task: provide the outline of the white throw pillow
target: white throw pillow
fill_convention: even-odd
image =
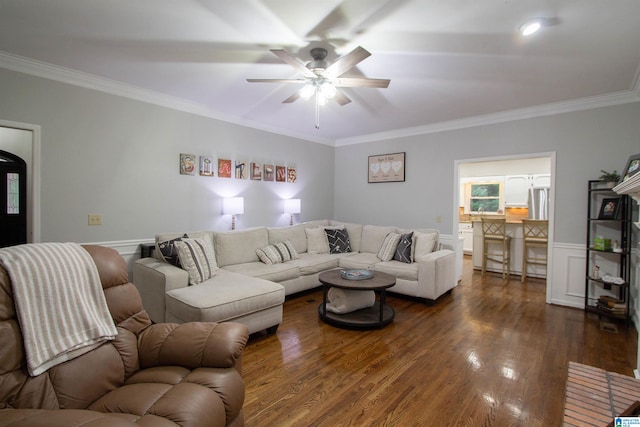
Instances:
[[[433,252],[437,239],[437,233],[424,233],[416,231],[413,236],[413,248],[414,253],[413,256],[413,260],[422,255],[425,255]]]
[[[214,276],[216,268],[215,258],[209,247],[206,243],[204,239],[196,238],[187,238],[174,242],[180,261],[182,268],[188,272],[189,278],[189,284],[194,285],[200,283]]]
[[[307,238],[307,252],[310,254],[324,254],[329,253],[329,246],[327,237],[324,228],[309,228],[305,230]]]
[[[387,234],[376,256],[383,261],[390,261],[393,257],[396,249],[401,238],[400,234],[392,232]]]

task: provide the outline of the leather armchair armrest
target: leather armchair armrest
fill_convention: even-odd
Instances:
[[[154,324],[145,329],[138,337],[138,348],[141,368],[176,365],[192,369],[203,367],[225,368],[236,367],[236,363],[240,362],[241,355],[248,339],[248,331],[245,325],[233,322],[216,323],[210,322],[192,322],[183,324],[171,323]]]

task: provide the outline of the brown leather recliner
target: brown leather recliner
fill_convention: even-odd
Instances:
[[[33,426],[118,426],[122,425],[153,426],[243,426],[244,383],[241,374],[241,354],[248,338],[246,326],[236,323],[218,323],[152,324],[142,305],[140,297],[134,285],[129,282],[125,261],[114,249],[98,246],[84,246],[96,263],[108,306],[118,330],[116,338],[81,356],[51,368],[43,374],[34,377],[28,376],[22,337],[13,302],[10,279],[4,268],[0,267],[0,426],[24,425]]]

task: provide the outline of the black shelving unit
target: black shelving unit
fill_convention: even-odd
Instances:
[[[623,321],[628,325],[630,318],[630,287],[629,283],[630,271],[631,237],[631,205],[629,196],[616,194],[609,186],[607,182],[591,179],[588,183],[587,238],[585,288],[585,311],[613,320]],[[617,209],[617,215],[613,216],[608,211],[606,215],[601,216],[605,199],[616,199],[618,204]],[[621,301],[616,310],[602,308],[604,304],[598,304],[600,297],[611,297]],[[612,248],[595,248],[595,240],[600,237],[618,243],[617,251]],[[618,283],[603,282],[602,277],[606,274],[623,279],[623,283]],[[596,278],[595,266],[605,266],[599,270]],[[625,307],[624,312],[620,312],[621,305]]]

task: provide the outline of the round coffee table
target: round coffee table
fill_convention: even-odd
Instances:
[[[323,301],[318,308],[319,317],[326,323],[336,326],[340,326],[352,328],[367,328],[376,327],[381,328],[392,322],[395,316],[395,310],[386,304],[386,289],[395,285],[396,281],[395,276],[381,272],[375,272],[372,278],[361,280],[353,280],[343,279],[340,274],[340,270],[331,270],[319,274],[319,280],[323,285]],[[351,290],[360,290],[365,291],[372,290],[380,295],[372,307],[358,310],[349,313],[339,314],[330,312],[326,309],[328,289],[332,287]]]

